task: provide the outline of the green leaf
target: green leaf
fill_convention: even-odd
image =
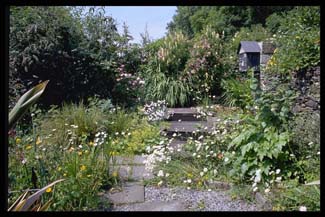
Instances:
[[[49,80],[47,80],[37,85],[24,94],[18,101],[12,110],[9,115],[9,129],[12,128],[15,123],[23,116],[30,106],[34,104],[39,98],[41,96],[45,89],[47,84],[48,84]]]

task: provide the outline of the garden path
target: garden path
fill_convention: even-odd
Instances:
[[[111,173],[117,172],[122,182],[121,189],[112,189],[103,196],[113,204],[112,211],[255,211],[263,209],[255,204],[250,204],[241,200],[232,200],[227,194],[230,188],[230,184],[217,182],[211,184],[211,191],[206,191],[190,190],[176,187],[176,188],[145,186],[144,181],[155,177],[150,172],[146,171],[144,163],[145,157],[137,155],[132,157],[124,157],[116,156],[111,165],[116,165],[110,168]],[[213,128],[211,124],[198,118],[198,114],[194,108],[177,108],[168,110],[172,115],[169,120],[170,126],[164,130],[167,137],[175,139],[170,145],[174,147],[180,146],[185,143],[186,139],[190,136],[204,134]]]

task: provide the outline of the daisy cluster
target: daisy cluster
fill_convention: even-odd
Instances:
[[[150,104],[146,104],[144,107],[144,114],[148,116],[149,121],[157,121],[167,119],[169,118],[169,114],[167,108],[167,104],[165,100],[160,101],[159,99],[157,102],[151,102]]]

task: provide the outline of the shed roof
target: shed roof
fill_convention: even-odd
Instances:
[[[242,47],[242,50],[246,53],[256,52],[260,52],[261,50],[260,46],[259,46],[258,42],[254,41],[241,41],[238,47],[237,53],[239,53],[239,52]]]

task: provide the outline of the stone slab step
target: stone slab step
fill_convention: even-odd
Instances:
[[[134,208],[134,211],[185,211],[187,210],[185,206],[182,201],[178,201],[174,200],[172,201],[167,201],[169,202],[164,201],[160,201],[146,202],[141,204],[137,204]]]
[[[199,121],[203,119],[197,117],[198,114],[196,109],[194,108],[171,108],[168,110],[169,114],[171,114],[168,120],[171,121],[180,121],[178,120],[185,121]]]
[[[178,120],[183,121],[200,121],[205,120],[201,117],[195,116],[198,114],[175,114],[173,115],[172,115],[166,120],[171,121],[180,121]]]
[[[192,107],[190,108],[168,108],[168,112],[172,114],[190,114],[197,113],[197,112],[196,108]]]
[[[109,162],[111,166],[112,165],[144,165],[144,162],[145,158],[140,155],[136,155],[132,156],[115,156],[111,158]]]
[[[206,131],[209,129],[211,129],[210,125],[205,121],[187,121],[181,122],[175,121],[171,121],[170,124],[169,129],[168,127],[167,131],[178,132],[192,132],[198,130],[202,131]]]
[[[112,165],[114,166],[110,166],[109,170],[111,175],[113,172],[117,172],[118,177],[123,180],[134,180],[139,181],[152,179],[154,177],[152,173],[151,173],[146,170],[144,165]]]
[[[122,191],[113,192],[109,192],[103,196],[108,199],[109,199],[109,201],[115,205],[129,204],[136,203],[143,203],[145,200],[145,195],[144,186],[142,183],[136,182],[128,182],[122,187]]]

